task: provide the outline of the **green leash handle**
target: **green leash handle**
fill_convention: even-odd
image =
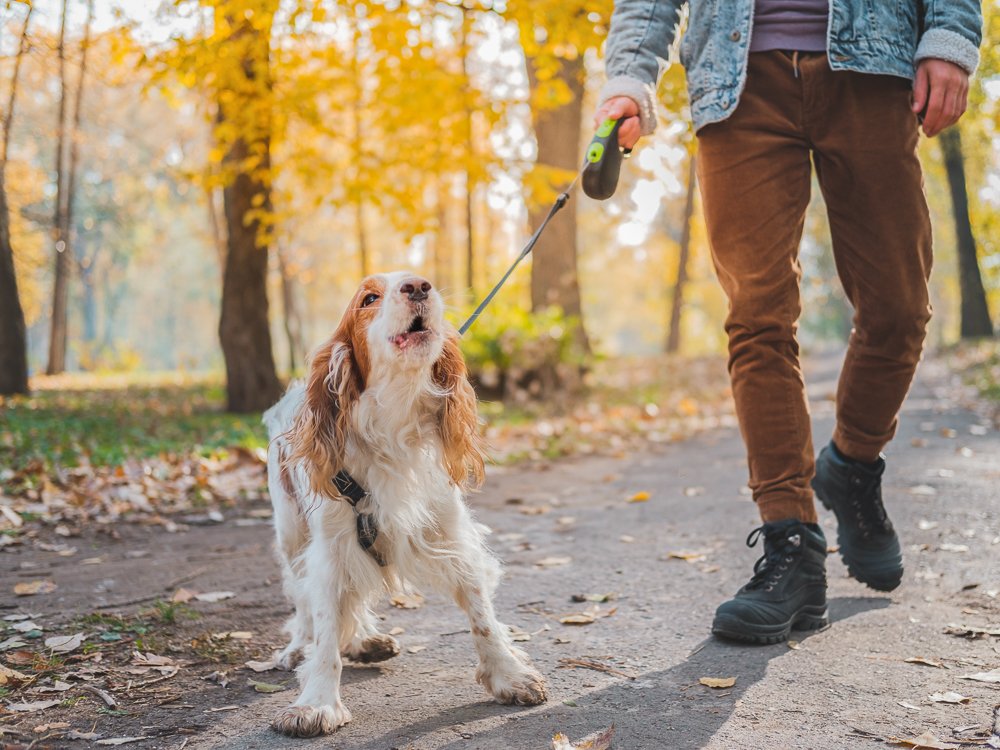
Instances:
[[[613,195],[617,187],[622,160],[631,153],[631,149],[623,151],[618,144],[618,132],[626,117],[617,120],[609,118],[600,125],[587,149],[582,176],[582,186],[586,195],[597,200],[606,200]]]

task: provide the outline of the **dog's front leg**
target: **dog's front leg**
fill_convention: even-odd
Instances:
[[[280,733],[294,737],[314,737],[330,733],[351,720],[351,714],[341,701],[340,686],[342,660],[338,643],[338,630],[339,610],[345,588],[337,572],[339,567],[328,552],[316,544],[309,550],[305,585],[311,598],[312,629],[315,644],[297,670],[301,691],[299,698],[272,722],[272,727]]]
[[[526,653],[513,644],[507,627],[497,620],[491,598],[495,580],[499,579],[499,565],[488,551],[483,547],[472,552],[462,566],[466,571],[473,571],[473,576],[460,583],[455,592],[456,601],[469,617],[471,631],[480,661],[475,678],[501,704],[536,705],[545,702],[547,698],[544,678],[534,667]]]

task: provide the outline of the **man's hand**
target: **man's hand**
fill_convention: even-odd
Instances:
[[[594,125],[595,129],[609,118],[617,120],[623,117],[627,118],[622,124],[618,132],[618,138],[619,146],[625,149],[632,149],[640,137],[641,133],[639,114],[639,108],[636,102],[629,97],[619,96],[610,98],[601,105],[594,114]]]
[[[918,64],[914,84],[912,110],[918,114],[923,113],[923,129],[926,136],[932,137],[957,122],[966,110],[969,85],[969,75],[963,68],[950,62],[938,59],[929,58],[923,60]]]

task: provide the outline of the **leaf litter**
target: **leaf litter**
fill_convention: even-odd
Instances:
[[[610,727],[594,733],[574,743],[570,741],[568,737],[560,732],[553,736],[551,744],[551,750],[610,750],[615,730],[615,724]]]

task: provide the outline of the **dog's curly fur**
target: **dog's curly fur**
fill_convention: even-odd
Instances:
[[[341,655],[362,662],[382,661],[400,653],[396,639],[379,632],[371,609],[380,596],[412,584],[428,585],[451,596],[468,615],[480,664],[475,677],[500,703],[532,705],[546,700],[544,680],[495,616],[491,599],[500,577],[500,564],[484,544],[485,528],[474,522],[463,499],[463,491],[482,482],[484,474],[483,443],[479,434],[475,398],[454,330],[444,322],[442,299],[427,281],[403,272],[365,278],[332,338],[314,353],[307,383],[294,383],[280,402],[263,416],[271,438],[268,460],[269,485],[285,588],[296,609],[287,626],[291,639],[278,658],[286,669],[299,661],[300,696],[271,725],[290,736],[309,737],[329,733],[352,719],[340,696]],[[337,494],[332,477],[344,469],[370,493],[360,510],[373,513],[379,530],[376,547],[388,563],[383,569],[357,542],[354,509]]]

